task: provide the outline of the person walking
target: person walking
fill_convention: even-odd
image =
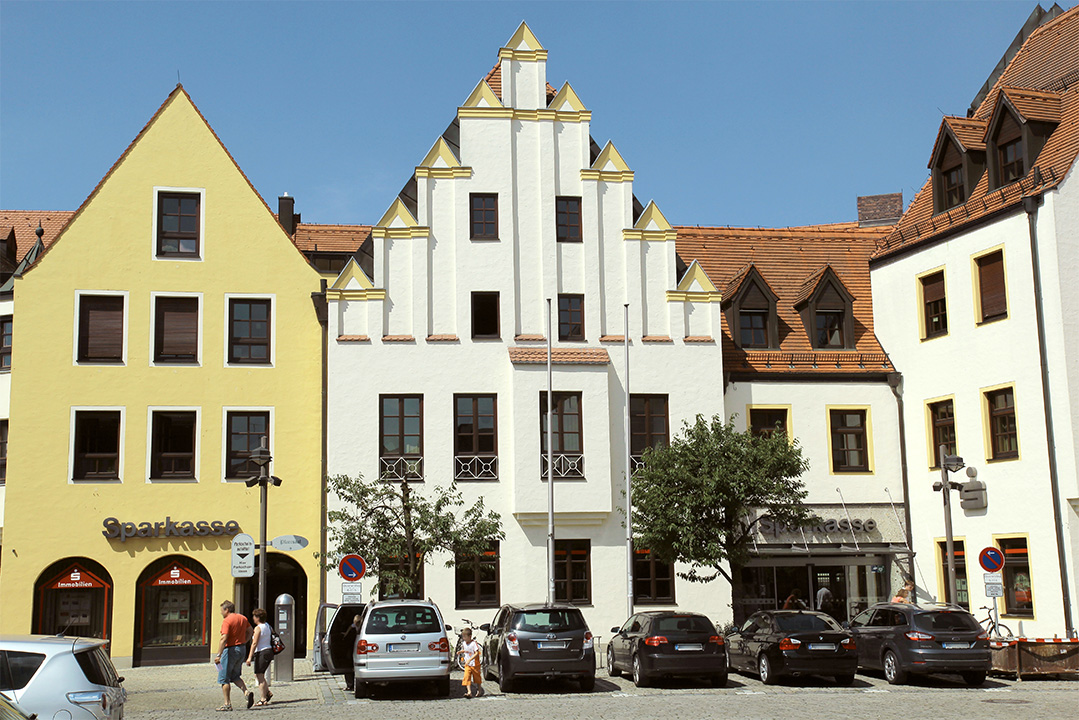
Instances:
[[[472,629],[466,627],[461,630],[462,645],[458,653],[463,656],[464,676],[461,684],[465,687],[465,698],[477,697],[481,691],[482,681],[481,646],[472,639]],[[475,684],[475,690],[472,689]]]
[[[221,686],[225,703],[216,711],[232,711],[230,692],[231,684],[235,684],[244,693],[248,709],[254,704],[254,694],[248,690],[242,678],[242,671],[244,656],[244,646],[251,638],[251,627],[246,617],[235,612],[235,605],[228,599],[221,603],[222,624],[218,652],[214,659],[218,669],[218,682]]]
[[[805,603],[800,598],[800,591],[797,587],[792,589],[789,595],[784,602],[782,609],[805,609]]]
[[[267,621],[267,613],[263,608],[253,610],[252,616],[255,622],[255,626],[250,650],[246,663],[249,667],[254,661],[254,671],[260,693],[260,700],[254,704],[260,706],[268,705],[272,696],[266,676],[267,670],[273,658],[272,637],[272,630]]]
[[[348,668],[344,673],[346,691],[353,691],[355,680],[353,660],[353,653],[360,629],[361,623],[361,615],[358,614],[354,616],[353,622],[344,633],[344,646],[348,652]]]

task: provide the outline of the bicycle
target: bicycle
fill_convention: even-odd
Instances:
[[[461,650],[463,643],[462,631],[466,627],[472,631],[472,636],[474,641],[478,642],[476,635],[476,628],[470,619],[462,618],[463,627],[458,630],[456,644],[455,642],[453,667],[463,672],[465,667],[464,659]],[[481,662],[483,677],[486,677],[487,663],[486,653],[483,649],[481,644]]]
[[[978,609],[988,611],[988,616],[984,619],[979,621],[979,624],[985,627],[988,635],[991,637],[1004,637],[1009,638],[1014,637],[1012,630],[997,619],[997,611],[995,607],[983,606]]]

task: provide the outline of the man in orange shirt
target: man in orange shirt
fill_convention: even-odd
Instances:
[[[224,699],[224,705],[216,709],[220,711],[231,711],[230,686],[234,682],[245,695],[247,708],[251,709],[255,696],[249,691],[241,676],[243,662],[245,655],[245,644],[251,640],[252,628],[244,615],[235,612],[235,605],[228,600],[221,603],[221,612],[223,619],[219,644],[219,650],[214,660],[218,668],[218,681],[222,688]]]

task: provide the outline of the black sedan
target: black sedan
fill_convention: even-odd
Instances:
[[[659,677],[705,677],[716,687],[726,686],[728,673],[723,638],[706,616],[687,612],[655,611],[635,614],[620,627],[612,628],[613,636],[607,647],[607,671],[610,676],[617,677],[624,671],[631,673],[635,685],[643,688]]]
[[[840,627],[831,616],[819,612],[796,610],[774,610],[754,614],[739,629],[726,637],[730,666],[737,670],[758,673],[763,684],[775,684],[782,675],[818,675],[834,677],[838,684],[849,685],[854,679],[858,661],[855,642],[851,634]]]

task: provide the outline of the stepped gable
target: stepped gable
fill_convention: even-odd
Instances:
[[[854,222],[776,229],[677,226],[677,254],[687,266],[696,260],[716,285],[728,292],[737,293],[752,267],[778,298],[779,347],[775,349],[743,349],[735,346],[726,311],[722,318],[724,370],[735,375],[832,374],[868,375],[894,371],[874,333],[871,289],[868,262],[878,243],[891,232],[892,226],[862,227]],[[854,350],[814,349],[795,305],[812,291],[820,277],[830,267],[853,298]],[[724,303],[732,297],[724,294]]]
[[[500,101],[503,101],[501,79],[501,61],[499,61],[484,78],[485,81]],[[546,95],[548,106],[558,92],[550,83],[546,83]]]

